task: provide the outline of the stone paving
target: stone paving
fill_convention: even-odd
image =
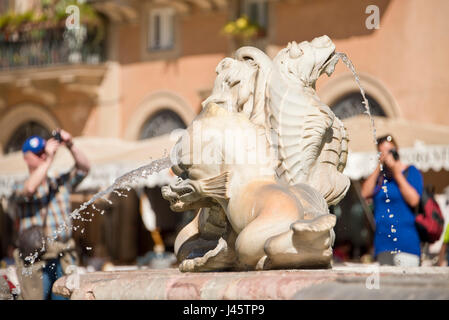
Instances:
[[[186,300],[256,300],[317,299],[449,299],[449,267],[427,267],[407,268],[370,265],[353,264],[341,266],[335,266],[331,269],[315,270],[283,270],[236,272],[182,273],[177,269],[148,269],[129,271],[95,272],[74,276],[67,276],[58,280],[53,287],[54,292],[73,299],[92,299],[107,300],[111,299]]]

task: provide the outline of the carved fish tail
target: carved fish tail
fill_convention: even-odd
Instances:
[[[341,134],[341,148],[339,158],[339,162],[337,166],[337,170],[342,173],[346,165],[348,153],[348,147],[349,139],[345,128],[344,125],[341,120],[337,118],[338,121],[336,123],[339,127]]]
[[[328,136],[324,143],[322,150],[314,166],[308,179],[309,183],[318,190],[319,190],[329,205],[336,204],[344,197],[350,186],[350,181],[346,176],[342,174],[346,164],[348,149],[348,140],[346,132],[342,122],[336,117],[331,129],[327,133]],[[323,183],[323,181],[327,181],[327,183]]]
[[[311,103],[311,98],[304,93],[303,89],[299,86],[291,86],[282,76],[278,70],[274,70],[271,75],[270,84],[268,90],[267,109],[268,126],[273,129],[270,143],[274,146],[278,153],[279,164],[276,170],[279,179],[290,185],[306,182],[311,168],[319,154],[323,138],[327,130],[332,126],[335,116],[328,107],[324,105],[318,106]],[[278,140],[273,142],[273,137]]]

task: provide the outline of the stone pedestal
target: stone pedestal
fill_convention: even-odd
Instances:
[[[74,299],[108,299],[189,300],[238,300],[337,299],[449,299],[449,267],[422,267],[416,268],[382,267],[374,265],[347,265],[325,270],[280,270],[253,272],[236,272],[182,273],[175,269],[151,269],[128,271],[100,272],[89,273],[76,276],[67,276],[58,280],[52,288],[55,293]]]

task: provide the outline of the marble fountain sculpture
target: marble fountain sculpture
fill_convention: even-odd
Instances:
[[[182,272],[194,272],[228,270],[257,270],[299,268],[331,268],[336,217],[329,213],[328,205],[337,204],[346,194],[351,181],[342,173],[346,163],[348,138],[343,124],[319,98],[315,90],[315,82],[324,73],[331,75],[339,58],[335,51],[335,46],[328,36],[314,38],[311,42],[290,43],[272,59],[255,47],[243,47],[236,51],[235,58],[225,58],[216,66],[217,75],[212,93],[202,104],[203,109],[180,138],[171,152],[172,170],[178,177],[177,181],[162,188],[162,194],[174,211],[198,210],[195,218],[179,232],[175,242],[175,252]]]

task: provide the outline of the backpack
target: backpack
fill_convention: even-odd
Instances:
[[[432,187],[426,186],[423,191],[419,204],[416,210],[417,214],[415,218],[415,223],[421,242],[426,242],[431,244],[439,240],[444,228],[444,218],[441,210],[439,206],[434,197],[434,190]]]
[[[437,202],[434,197],[434,187],[430,186],[426,186],[423,190],[418,206],[414,208],[415,218],[415,225],[421,242],[432,244],[440,239],[444,226],[444,218],[441,210]],[[405,178],[407,179],[409,171],[408,167],[404,173]]]

